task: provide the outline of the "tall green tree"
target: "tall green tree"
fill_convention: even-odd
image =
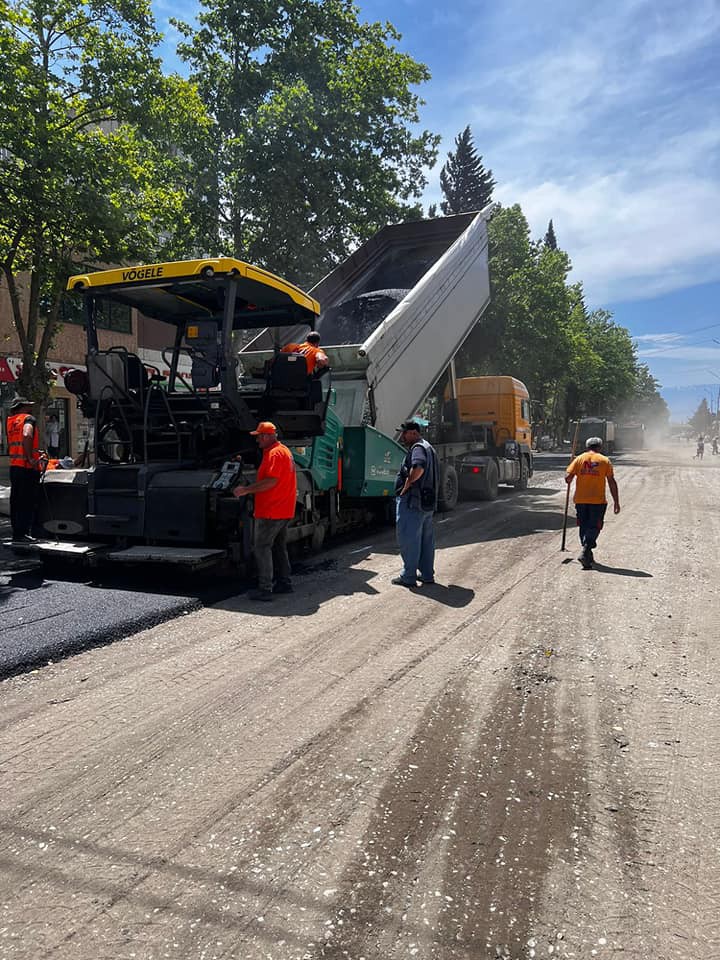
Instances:
[[[444,215],[458,214],[482,209],[491,201],[493,189],[496,184],[491,170],[486,170],[482,162],[482,157],[477,154],[469,125],[455,139],[455,151],[448,152],[448,158],[440,173],[440,182],[443,195],[446,199],[440,204]]]
[[[629,331],[615,322],[611,313],[603,309],[596,309],[587,316],[587,336],[590,347],[599,360],[585,377],[582,385],[586,415],[615,417],[634,396],[637,380],[637,366],[636,349]]]
[[[385,223],[421,215],[416,202],[426,182],[422,169],[435,162],[437,138],[426,131],[416,132],[421,101],[414,89],[430,77],[427,68],[396,48],[399,35],[390,24],[361,23],[352,0],[202,0],[198,29],[177,22],[185,39],[178,47],[216,124],[216,140],[205,158],[209,176],[201,189],[214,224],[211,237],[218,249],[261,263],[303,284],[317,278]]]
[[[549,222],[547,230],[544,239],[544,246],[552,250],[557,250],[558,246],[552,219]]]
[[[637,362],[635,347],[629,332],[617,324],[608,310],[587,311],[581,283],[569,284],[570,259],[564,251],[531,239],[528,223],[519,205],[498,210],[488,225],[491,302],[461,351],[458,361],[460,375],[509,374],[523,380],[543,413],[549,430],[560,436],[568,420],[581,416],[614,416],[631,408],[652,411],[660,421],[666,409],[656,382],[647,368]]]
[[[713,421],[713,417],[706,398],[703,398],[695,412],[688,422],[694,431],[699,434],[705,434],[710,432]]]
[[[647,364],[637,363],[635,370],[635,382],[632,395],[622,412],[623,419],[636,420],[649,425],[666,426],[669,421],[670,414],[668,406],[660,392],[660,383],[651,373]]]
[[[89,265],[152,256],[176,237],[191,238],[194,224],[184,205],[193,174],[182,146],[202,138],[206,130],[204,108],[190,85],[177,77],[164,77],[154,53],[158,40],[147,0],[54,0],[17,0],[3,4],[0,37],[0,266],[10,296],[13,318],[23,353],[19,389],[42,402],[48,394],[46,359],[60,321],[60,309],[67,276]]]
[[[463,374],[511,374],[524,381],[536,401],[548,406],[557,384],[567,377],[576,347],[574,331],[569,321],[573,302],[573,293],[566,283],[571,264],[565,252],[547,250],[531,239],[529,225],[520,207],[516,205],[496,212],[489,224],[489,258],[491,302],[463,348],[458,363]]]

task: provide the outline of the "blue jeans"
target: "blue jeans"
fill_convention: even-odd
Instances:
[[[597,539],[603,526],[607,504],[576,503],[577,524],[579,529],[579,535],[582,546],[591,550],[596,547]]]
[[[396,498],[396,529],[398,546],[404,565],[400,576],[404,581],[414,584],[419,576],[420,580],[429,581],[434,580],[434,556],[435,548],[433,522],[433,512],[422,510],[419,504],[408,503],[408,495]]]

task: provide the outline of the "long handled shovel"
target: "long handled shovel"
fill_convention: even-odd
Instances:
[[[566,548],[566,538],[569,502],[570,490],[571,484],[566,484],[566,495],[561,546],[561,552],[565,552]],[[570,462],[575,458],[580,425],[579,419],[576,423],[576,427],[572,446]]]

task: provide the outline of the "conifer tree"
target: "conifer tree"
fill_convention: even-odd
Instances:
[[[440,173],[440,183],[445,200],[440,205],[445,216],[483,209],[491,200],[495,181],[492,176],[492,171],[484,168],[481,157],[476,152],[469,125],[455,139],[455,151],[448,152],[448,158]]]
[[[557,250],[558,246],[554,230],[552,218],[549,222],[547,231],[544,238],[544,245],[546,249]]]

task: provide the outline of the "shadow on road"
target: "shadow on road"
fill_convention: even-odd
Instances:
[[[45,581],[43,569],[36,569],[27,570],[7,571],[0,575],[0,605],[6,604],[15,593],[43,588],[47,589],[50,585]]]
[[[652,578],[653,574],[640,570],[635,570],[624,568],[618,568],[607,566],[596,561],[593,565],[592,569],[598,572],[640,578]]]
[[[276,595],[270,603],[251,599],[249,590],[216,601],[215,606],[223,610],[286,618],[290,616],[310,616],[317,613],[323,603],[339,596],[353,596],[359,594],[376,595],[381,592],[368,582],[377,576],[376,571],[349,567],[338,568],[337,564],[330,561],[318,565],[321,569],[320,576],[297,578],[298,574],[316,573],[316,568],[303,569],[302,565],[293,565],[294,591],[290,594]]]
[[[436,584],[426,585],[411,592],[416,592],[432,600],[450,607],[461,608],[466,606],[471,603],[475,595],[475,591],[455,584],[444,585],[436,582]]]

